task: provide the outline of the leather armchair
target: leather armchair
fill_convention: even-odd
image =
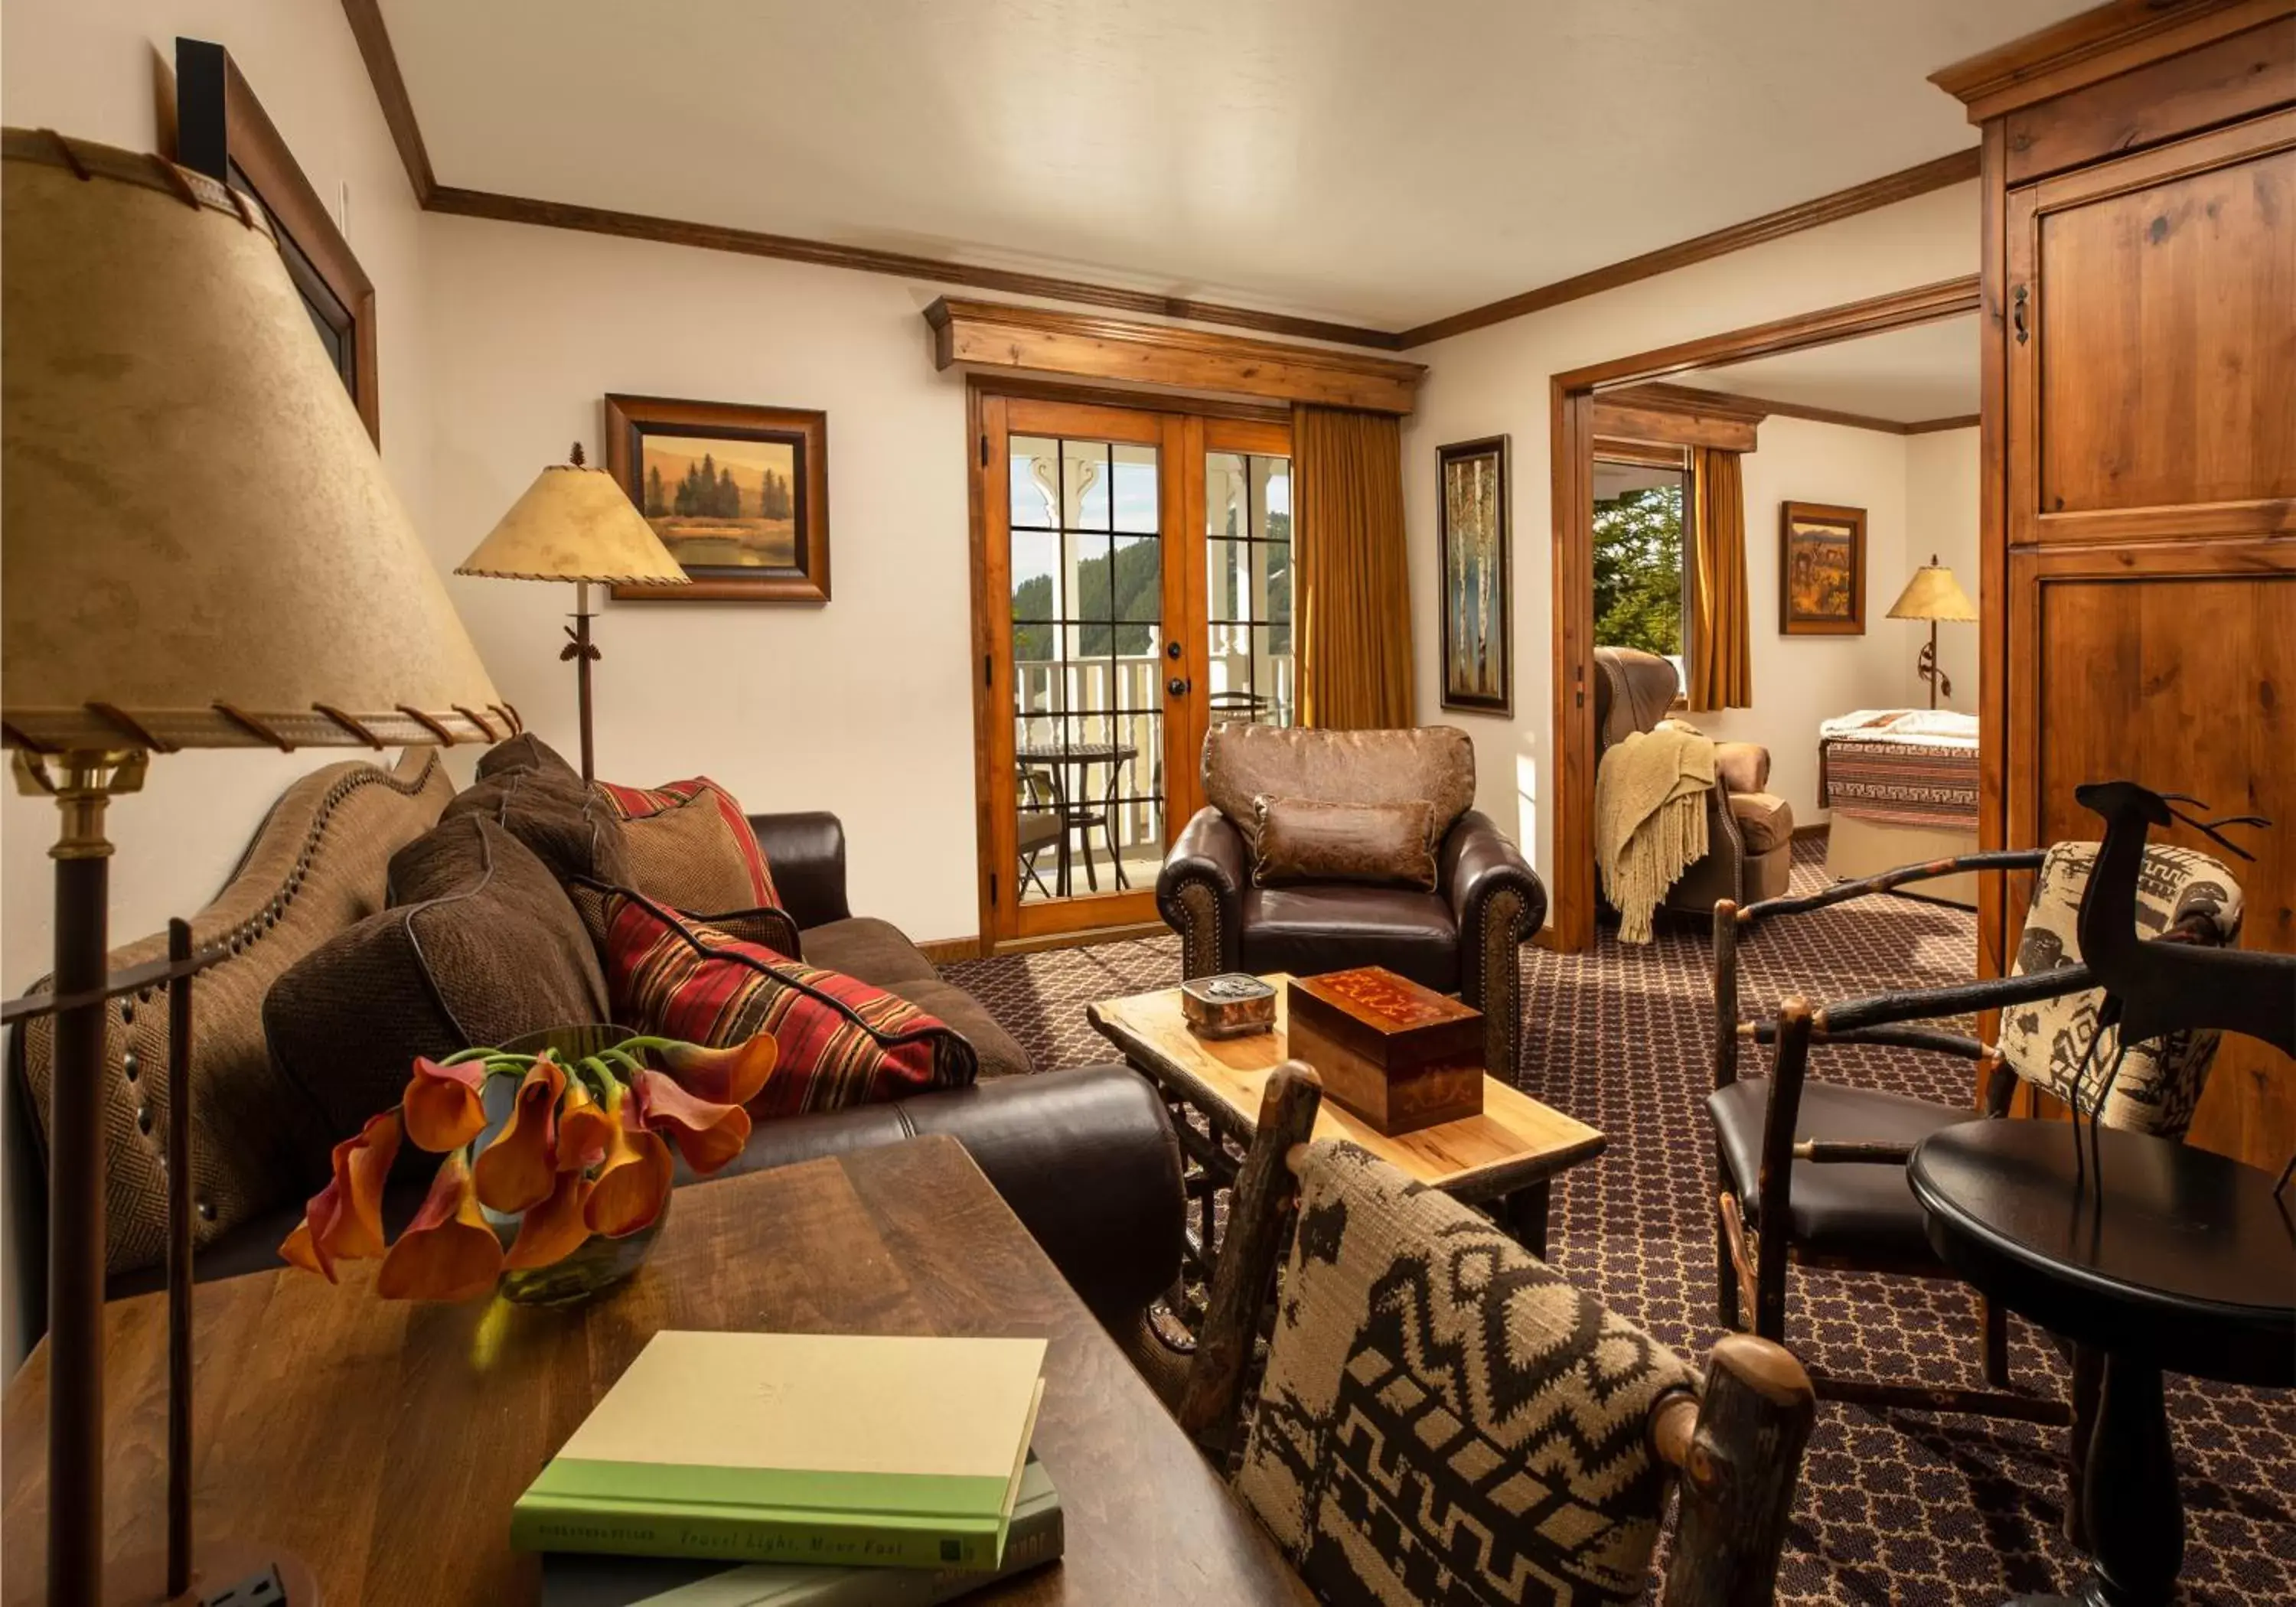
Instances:
[[[1717,785],[1709,799],[1709,853],[1677,878],[1662,907],[1709,919],[1718,900],[1727,898],[1741,906],[1784,896],[1791,878],[1793,818],[1789,803],[1766,791],[1771,760],[1767,748],[1751,742],[1717,742]],[[1599,647],[1595,650],[1597,760],[1632,733],[1651,731],[1671,712],[1681,683],[1674,665],[1664,658],[1631,648]]]
[[[1519,1075],[1522,1031],[1519,947],[1544,922],[1548,900],[1543,885],[1519,850],[1488,817],[1467,807],[1473,795],[1473,751],[1464,733],[1440,726],[1408,732],[1320,732],[1233,724],[1212,728],[1205,747],[1205,783],[1211,802],[1187,823],[1168,854],[1156,886],[1159,913],[1182,938],[1184,979],[1234,971],[1310,975],[1374,963],[1460,998],[1486,1015],[1485,1063],[1493,1074],[1512,1081]],[[1432,891],[1350,882],[1256,885],[1253,847],[1242,822],[1260,794],[1369,803],[1426,797],[1449,823],[1436,850],[1437,882]]]

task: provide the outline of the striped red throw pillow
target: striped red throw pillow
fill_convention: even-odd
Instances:
[[[608,985],[616,1019],[653,1034],[711,1046],[728,1046],[769,1030],[780,1050],[776,1070],[749,1109],[754,1117],[767,1119],[878,1102],[973,1083],[979,1070],[971,1042],[937,1018],[882,988],[783,957],[759,945],[736,940],[705,924],[687,920],[627,889],[605,896],[602,914]]]
[[[676,909],[701,911],[775,908],[781,906],[766,858],[738,802],[722,785],[702,776],[647,789],[600,782],[593,784],[621,819],[631,881],[641,893]]]

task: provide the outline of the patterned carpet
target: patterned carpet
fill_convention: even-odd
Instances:
[[[1528,1092],[1603,1129],[1609,1151],[1557,1183],[1550,1244],[1553,1264],[1664,1340],[1695,1356],[1716,1338],[1709,1139],[1701,1102],[1710,1085],[1704,933],[1663,922],[1657,943],[1639,950],[1617,944],[1608,931],[1587,955],[1522,950],[1529,1029],[1522,1082]],[[1972,1417],[1822,1405],[1779,1588],[1781,1602],[1996,1607],[2008,1593],[2070,1589],[2085,1570],[2062,1535],[2063,1431]],[[2171,1380],[2169,1393],[2187,1513],[2183,1602],[2296,1603],[2296,1402],[2286,1396]],[[1792,990],[1819,1000],[1966,979],[1973,965],[1973,919],[1947,906],[1889,897],[1780,922],[1742,952],[1746,1007],[1764,1010]],[[1958,1285],[1796,1272],[1787,1323],[1798,1351],[1831,1373],[1980,1386],[1974,1300]],[[1177,939],[1160,938],[955,964],[948,977],[979,996],[1046,1069],[1111,1057],[1082,1013],[1088,1000],[1171,985],[1177,978]],[[1967,1069],[1939,1058],[1883,1049],[1829,1051],[1824,1075],[1941,1100],[1968,1097]],[[2062,1364],[2032,1330],[2013,1323],[2013,1376],[2021,1389],[2061,1392]],[[1798,846],[1795,891],[1822,886],[1821,843]]]

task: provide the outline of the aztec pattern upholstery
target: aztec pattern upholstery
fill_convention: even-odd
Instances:
[[[748,911],[781,906],[767,860],[738,802],[723,787],[703,776],[644,789],[596,782],[594,790],[607,799],[622,822],[629,883],[652,898],[685,911]]]
[[[2181,1032],[2128,1046],[2116,1075],[2112,1068],[2122,1049],[2114,1028],[2098,1036],[2097,1015],[2103,992],[2093,990],[2005,1011],[1998,1045],[2017,1075],[2108,1125],[2180,1139],[2189,1126],[2206,1084],[2219,1037],[2215,1031]],[[2149,846],[2136,890],[2140,935],[2154,938],[2191,915],[2205,916],[2223,946],[2238,943],[2244,910],[2241,886],[2222,864],[2207,855],[2174,846]],[[2080,963],[2077,927],[2079,907],[2100,848],[2096,842],[2069,841],[2051,846],[2038,872],[2012,974],[2027,975]]]
[[[1641,1599],[1659,1532],[1667,1480],[1646,1437],[1651,1410],[1667,1392],[1695,1389],[1693,1370],[1672,1351],[1548,1268],[1471,1209],[1418,1185],[1353,1145],[1326,1142],[1309,1146],[1294,1245],[1282,1277],[1268,1363],[1235,1487],[1322,1600],[1339,1604],[1608,1603]]]
[[[979,1057],[968,1040],[937,1017],[885,988],[804,963],[687,920],[625,889],[604,892],[578,887],[575,897],[593,931],[603,931],[608,986],[615,1019],[644,1031],[707,1045],[727,1046],[770,1031],[780,1051],[775,1074],[748,1109],[760,1119],[833,1110],[972,1084],[979,1075]]]

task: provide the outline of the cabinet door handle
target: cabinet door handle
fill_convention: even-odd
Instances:
[[[2029,307],[2029,288],[2021,283],[2013,291],[2012,318],[2013,332],[2017,342],[2021,345],[2027,343],[2030,338]]]

